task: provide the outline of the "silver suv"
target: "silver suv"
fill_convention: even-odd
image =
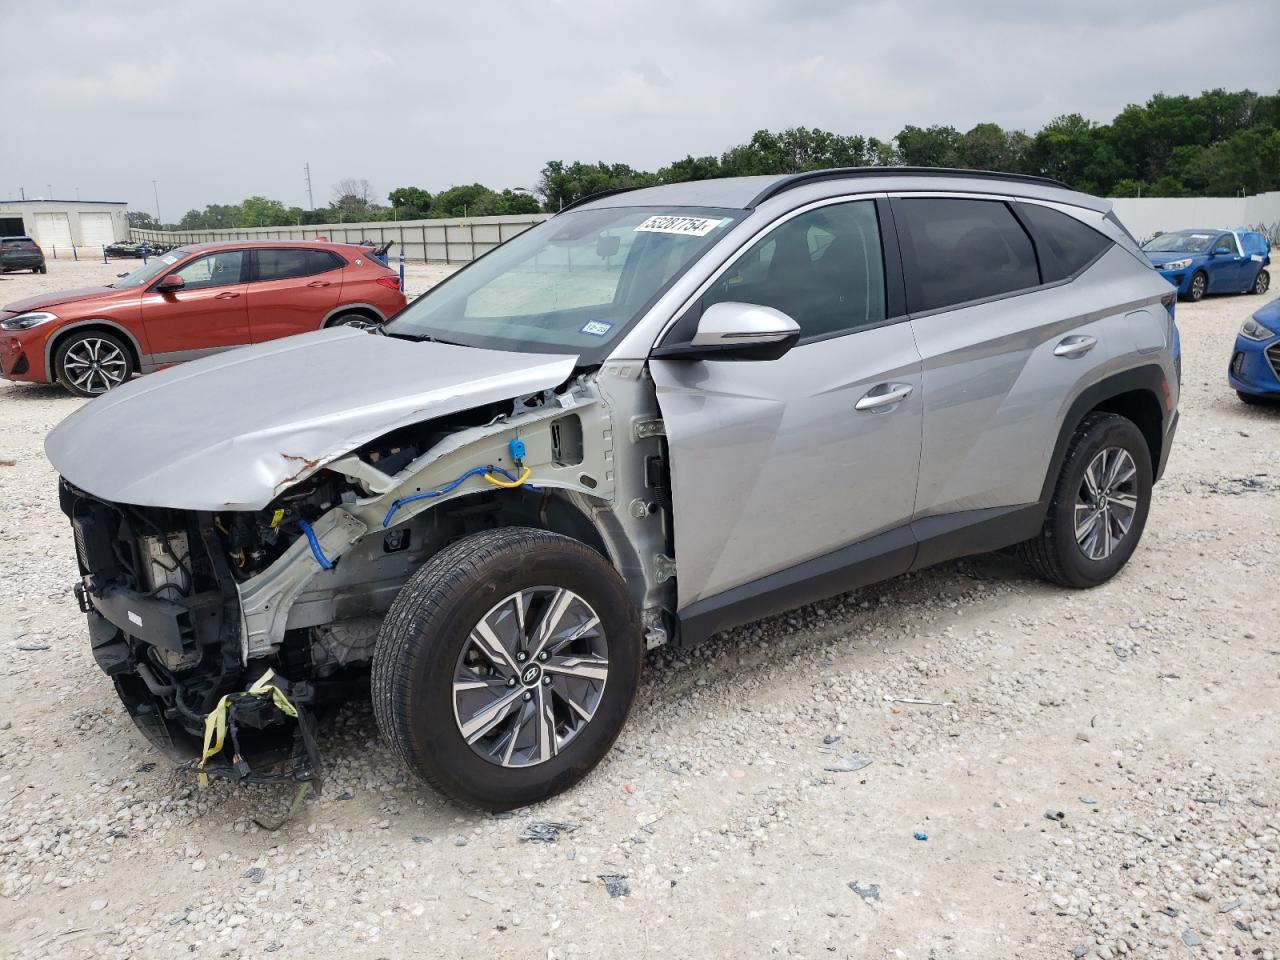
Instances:
[[[1102,201],[1039,178],[889,167],[696,182],[596,196],[573,206],[459,271],[376,331],[325,330],[215,356],[123,386],[76,411],[46,441],[74,531],[92,651],[141,728],[159,744],[198,755],[204,772],[247,781],[315,777],[318,709],[370,696],[379,728],[410,769],[452,797],[493,809],[521,806],[567,789],[603,758],[628,716],[646,647],[693,644],[724,628],[966,554],[1015,547],[1036,573],[1064,587],[1092,587],[1114,576],[1136,549],[1174,433],[1179,384],[1173,293]]]

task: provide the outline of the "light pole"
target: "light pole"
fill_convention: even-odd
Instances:
[[[160,211],[160,206],[158,198],[158,192],[157,179],[152,179],[153,187],[153,192],[155,200],[157,225],[159,226],[162,222]]]

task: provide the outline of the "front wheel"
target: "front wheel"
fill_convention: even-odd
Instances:
[[[1266,269],[1260,270],[1250,290],[1254,295],[1261,295],[1267,293],[1269,286],[1269,274]]]
[[[134,372],[132,355],[121,339],[107,333],[95,330],[73,334],[59,344],[55,352],[54,367],[57,380],[66,389],[77,396],[92,397],[102,394],[127,381]]]
[[[1193,276],[1190,283],[1187,294],[1187,299],[1192,302],[1198,302],[1203,299],[1207,291],[1207,275],[1202,271],[1197,271]]]
[[[372,699],[379,730],[412,771],[449,797],[490,810],[512,809],[552,797],[577,783],[604,757],[623,726],[637,689],[642,653],[642,635],[638,616],[620,576],[603,556],[578,540],[532,528],[503,528],[464,538],[437,554],[412,576],[395,600],[379,633],[372,669]]]
[[[1144,436],[1132,421],[1113,413],[1095,412],[1086,417],[1076,430],[1069,445],[1041,533],[1019,546],[1019,554],[1037,575],[1059,585],[1078,588],[1094,587],[1109,580],[1124,566],[1136,548],[1144,528],[1150,504],[1153,481],[1151,456]]]

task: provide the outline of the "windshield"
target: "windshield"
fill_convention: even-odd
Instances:
[[[620,336],[683,271],[742,216],[742,211],[704,208],[625,207],[574,211],[558,216],[514,238],[418,298],[385,327],[386,334],[427,338],[473,346],[531,352],[578,354],[589,362],[602,358],[605,346]]]
[[[152,259],[145,265],[138,268],[126,276],[116,280],[111,286],[118,289],[126,289],[139,287],[145,285],[160,276],[169,272],[174,265],[186,257],[190,251],[183,249],[176,249]]]
[[[1214,234],[1197,232],[1177,232],[1163,234],[1148,241],[1143,247],[1144,251],[1154,253],[1199,253],[1205,251],[1215,236]]]

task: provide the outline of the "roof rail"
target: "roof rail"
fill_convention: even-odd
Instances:
[[[1059,181],[1042,177],[993,171],[938,167],[894,166],[832,168],[793,174],[766,187],[747,204],[747,208],[753,208],[763,202],[791,189],[818,181],[851,177],[900,176],[960,176],[1044,185],[1067,189],[1074,189]]]
[[[604,190],[588,195],[579,198],[564,206],[558,211],[556,215],[568,211],[577,207],[609,196],[615,195],[643,188],[638,186],[623,186]]]

